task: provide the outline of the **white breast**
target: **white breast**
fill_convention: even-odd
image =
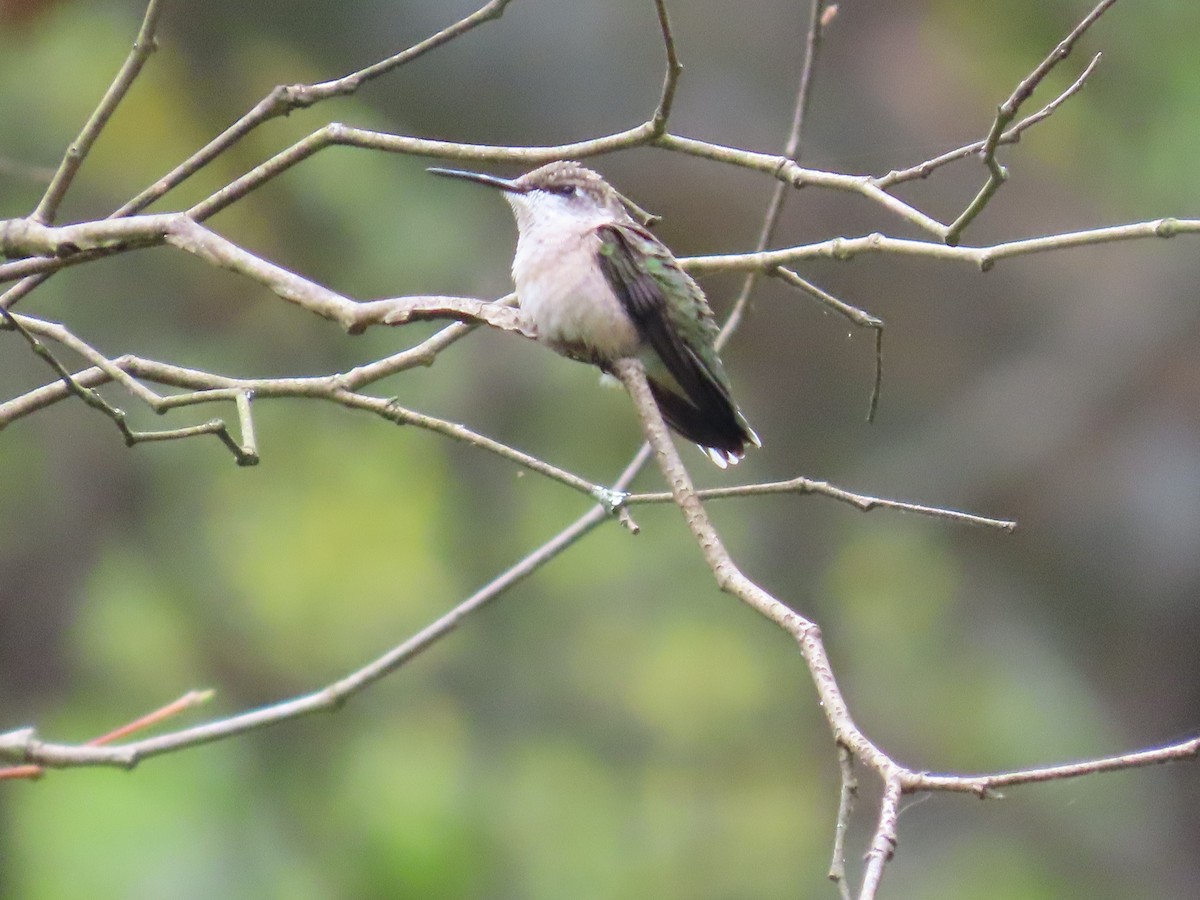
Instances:
[[[592,226],[585,230],[535,227],[521,233],[512,269],[520,305],[536,327],[540,338],[559,350],[594,361],[604,361],[635,354],[640,342],[632,322],[606,280],[597,262],[599,240]]]

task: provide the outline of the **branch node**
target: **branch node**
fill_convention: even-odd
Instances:
[[[616,517],[621,524],[630,534],[635,536],[640,533],[640,527],[633,518],[627,506],[622,505],[616,512]]]
[[[628,491],[616,490],[601,486],[597,486],[592,492],[594,499],[603,506],[609,515],[614,516],[619,514],[625,507],[626,500],[630,495]]]
[[[1172,217],[1162,219],[1155,225],[1154,234],[1158,237],[1167,238],[1171,238],[1180,233],[1179,224],[1179,220]]]
[[[37,733],[35,727],[24,727],[0,734],[0,758],[16,763],[24,763],[28,761],[30,750],[37,741]]]

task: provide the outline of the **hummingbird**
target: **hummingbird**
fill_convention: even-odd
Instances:
[[[573,161],[557,161],[510,180],[483,173],[430,167],[433,174],[464,179],[501,190],[514,214],[519,234],[512,269],[519,305],[537,331],[537,338],[564,356],[597,366],[608,374],[617,360],[634,356],[642,361],[654,399],[666,422],[683,437],[694,442],[722,469],[741,460],[748,444],[762,444],[734,402],[730,382],[716,348],[718,328],[702,289],[682,268],[669,249],[646,228],[653,218],[619,193],[597,173]]]

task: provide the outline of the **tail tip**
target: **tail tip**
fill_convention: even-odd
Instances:
[[[699,449],[707,456],[714,465],[721,469],[725,469],[738,463],[745,457],[747,444],[751,444],[758,449],[762,447],[761,441],[756,433],[752,429],[747,429],[744,442],[734,450],[708,446],[698,445]]]

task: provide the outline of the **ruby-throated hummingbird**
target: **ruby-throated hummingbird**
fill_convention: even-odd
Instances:
[[[719,330],[703,293],[666,247],[643,226],[648,217],[597,174],[573,161],[549,163],[512,181],[481,173],[431,167],[433,173],[474,181],[500,189],[514,212],[519,233],[512,271],[520,306],[536,329],[538,338],[565,356],[607,369],[618,359],[635,356],[643,362],[653,395],[668,425],[696,444],[721,468],[743,458],[746,444],[761,444],[732,399],[730,383],[714,344]]]

